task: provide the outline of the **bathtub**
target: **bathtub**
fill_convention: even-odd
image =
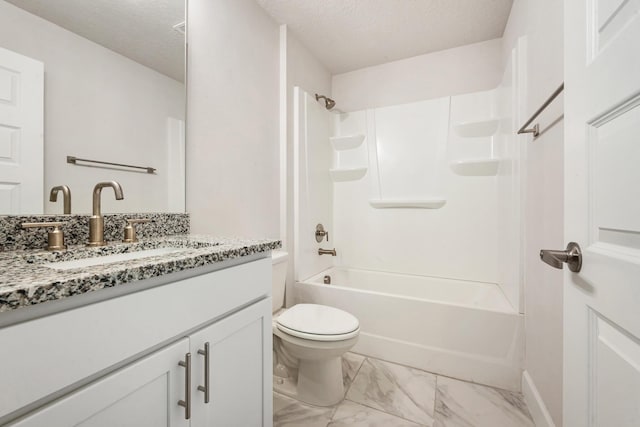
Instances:
[[[355,315],[360,320],[361,336],[353,351],[358,353],[460,379],[516,391],[520,390],[524,343],[523,317],[513,309],[498,285],[494,284],[335,267],[295,284],[296,302],[324,304],[345,310]],[[331,284],[324,284],[324,276],[331,276]]]

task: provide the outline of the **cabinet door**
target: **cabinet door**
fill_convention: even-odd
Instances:
[[[267,298],[244,309],[190,336],[193,370],[193,411],[192,426],[197,427],[223,426],[228,427],[255,427],[272,425],[272,347],[271,298]],[[206,356],[197,351],[203,352],[207,343],[209,348],[209,402],[205,404],[205,374]]]
[[[71,426],[94,427],[188,427],[190,422],[185,419],[184,409],[176,403],[185,398],[185,369],[178,364],[189,350],[189,342],[186,337],[179,341],[90,384],[71,394],[29,415],[11,425],[17,427],[67,427]]]

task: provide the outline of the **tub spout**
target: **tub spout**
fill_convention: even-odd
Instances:
[[[318,255],[328,255],[337,256],[336,249],[324,249],[320,248],[319,250],[318,248]]]

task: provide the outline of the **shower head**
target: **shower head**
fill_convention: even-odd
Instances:
[[[327,98],[325,101],[326,107],[329,111],[330,110],[335,107],[335,103],[336,104],[334,100]]]
[[[315,94],[315,97],[318,102],[320,99],[324,99],[325,104],[325,108],[328,110],[330,110],[335,107],[336,103],[334,100],[322,95]]]

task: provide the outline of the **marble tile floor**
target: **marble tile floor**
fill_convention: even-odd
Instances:
[[[315,407],[274,392],[274,427],[338,427],[342,426],[359,427],[401,427],[408,426],[447,427],[535,427],[521,394],[462,381],[348,352],[343,358],[343,372],[347,398],[333,407]]]

